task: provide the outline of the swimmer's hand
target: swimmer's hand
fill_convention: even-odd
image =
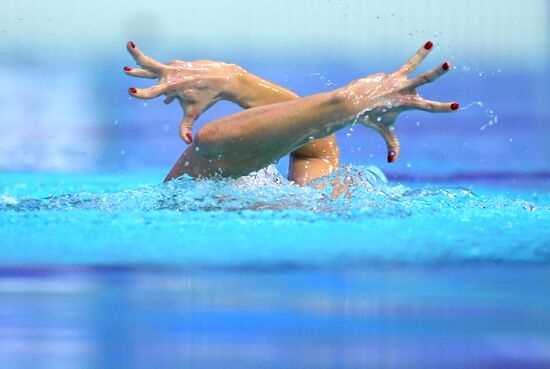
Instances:
[[[194,123],[200,115],[218,101],[224,99],[231,99],[232,84],[235,78],[245,71],[239,67],[232,64],[202,60],[189,62],[178,60],[171,61],[167,64],[163,64],[152,58],[143,54],[133,42],[127,42],[127,48],[130,54],[143,69],[127,67],[124,68],[125,73],[130,76],[153,79],[158,79],[158,84],[148,88],[129,88],[129,94],[134,97],[142,99],[151,99],[162,95],[166,96],[165,103],[169,104],[177,98],[184,112],[184,116],[180,124],[179,132],[182,139],[189,145],[192,141],[192,128]]]
[[[433,47],[433,43],[429,40],[423,47],[398,70],[390,74],[380,73],[352,82],[341,91],[356,110],[358,106],[367,106],[354,118],[357,122],[374,129],[382,135],[387,145],[388,151],[388,162],[396,161],[400,151],[400,145],[395,133],[395,122],[398,115],[404,111],[417,109],[432,112],[450,112],[455,111],[459,108],[459,104],[455,102],[442,102],[426,100],[417,93],[416,89],[421,86],[432,82],[450,70],[450,63],[445,62],[436,68],[412,79],[407,78],[419,65]]]

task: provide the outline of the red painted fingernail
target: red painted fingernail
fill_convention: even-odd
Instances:
[[[125,66],[124,69],[124,71],[128,71],[127,72],[132,70],[132,68],[127,66]]]
[[[189,142],[190,143],[192,143],[193,139],[191,134],[190,133],[186,133],[185,135],[187,139]]]
[[[137,93],[137,89],[132,87],[128,89],[128,92],[133,94]]]
[[[449,64],[450,63],[446,62],[442,65],[442,67],[444,70],[448,70],[449,68]]]
[[[426,50],[430,50],[433,46],[433,43],[430,41],[429,41],[425,43],[424,47]]]
[[[131,48],[135,48],[137,46],[133,43],[135,42],[130,41],[129,44]]]
[[[452,103],[451,106],[451,110],[458,110],[459,106],[459,104],[457,103]]]
[[[394,151],[390,151],[388,154],[387,161],[390,163],[395,161],[395,153]]]

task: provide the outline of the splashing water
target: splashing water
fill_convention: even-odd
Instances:
[[[311,74],[310,75],[310,76],[318,78],[324,85],[324,87],[329,87],[333,85],[333,82],[321,73],[320,72],[316,72]]]
[[[484,106],[483,102],[479,101],[476,101],[469,104],[460,110],[465,110],[470,108],[473,107],[479,107],[479,108],[484,110],[484,113],[487,119],[488,119],[486,123],[483,124],[480,128],[482,131],[493,125],[497,124],[499,119],[498,115],[492,110]]]
[[[100,210],[109,212],[138,210],[145,211],[167,210],[183,212],[188,211],[215,211],[268,210],[290,209],[348,216],[356,212],[360,213],[387,210],[392,214],[406,215],[412,207],[418,212],[426,208],[431,212],[452,208],[480,208],[510,206],[533,209],[537,206],[525,201],[497,201],[477,196],[469,189],[458,187],[430,187],[413,189],[400,184],[390,184],[380,169],[372,166],[367,167],[346,165],[329,176],[320,178],[301,188],[286,179],[272,166],[238,179],[209,179],[197,180],[185,176],[167,183],[109,193],[80,192],[37,199],[23,197],[18,198],[7,195],[0,196],[0,211],[11,211],[22,212],[43,210],[48,211]]]
[[[546,225],[550,224],[550,199],[548,195],[528,196],[524,193],[519,197],[491,192],[481,195],[460,187],[425,187],[415,188],[389,182],[379,168],[348,165],[301,188],[286,180],[272,167],[238,179],[199,180],[183,177],[167,184],[132,186],[118,190],[94,183],[94,177],[78,178],[89,184],[86,191],[71,191],[71,186],[53,191],[40,187],[39,193],[67,193],[54,196],[33,195],[31,181],[7,185],[0,197],[0,233],[5,247],[0,248],[0,257],[4,263],[99,263],[173,263],[193,265],[270,265],[284,263],[307,265],[331,265],[344,263],[405,262],[509,261],[550,261],[550,234]],[[120,177],[112,180],[120,184]]]
[[[184,176],[168,183],[106,193],[85,192],[40,198],[14,197],[7,194],[0,196],[0,211],[6,212],[99,210],[108,212],[125,211],[155,211],[166,210],[182,212],[193,211],[227,211],[292,209],[302,211],[349,216],[353,214],[363,214],[368,212],[378,216],[384,215],[387,210],[389,215],[408,215],[413,208],[417,213],[426,210],[432,213],[446,211],[450,209],[509,208],[533,211],[539,208],[535,203],[523,200],[498,199],[478,196],[468,189],[460,187],[427,187],[414,189],[400,184],[390,184],[380,169],[373,166],[366,167],[347,165],[340,168],[331,175],[314,180],[307,187],[299,187],[286,179],[272,166],[238,179],[205,179],[197,180]]]

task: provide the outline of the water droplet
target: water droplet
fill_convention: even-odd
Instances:
[[[421,126],[421,122],[419,121],[417,121],[416,124],[417,127]]]
[[[118,125],[119,121],[117,120],[115,120],[113,124],[114,126]]]
[[[125,150],[121,150],[120,153],[121,155],[125,155]]]

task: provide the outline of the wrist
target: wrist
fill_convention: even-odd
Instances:
[[[344,110],[347,117],[354,119],[368,117],[373,117],[380,114],[381,110],[385,112],[384,108],[389,109],[390,105],[389,101],[382,96],[376,93],[378,89],[378,85],[366,86],[359,84],[356,80],[343,88],[341,93],[343,102]]]
[[[221,91],[221,98],[227,100],[234,102],[242,106],[243,96],[243,88],[246,84],[249,73],[245,70],[239,66],[235,64],[225,64],[226,69],[226,73],[223,82],[223,87]]]
[[[356,94],[348,85],[344,87],[333,91],[333,99],[338,106],[341,113],[343,117],[348,118],[353,118],[363,110],[365,105],[364,101],[365,101],[364,97]]]
[[[236,103],[242,107],[247,108],[293,100],[300,97],[296,94],[270,81],[261,78],[247,71],[241,67],[235,64],[231,65],[232,70],[229,80],[229,90],[228,99]]]

